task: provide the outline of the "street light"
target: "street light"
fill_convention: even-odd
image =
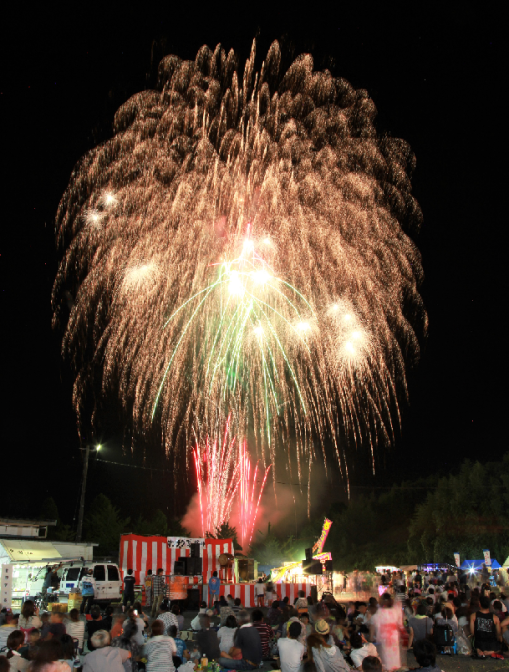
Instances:
[[[81,542],[82,531],[84,510],[85,497],[86,487],[86,483],[88,467],[88,462],[90,450],[90,446],[88,443],[85,448],[80,449],[85,451],[83,467],[82,482],[78,522],[76,538],[76,542]],[[97,452],[101,450],[101,444],[98,444],[94,447]]]

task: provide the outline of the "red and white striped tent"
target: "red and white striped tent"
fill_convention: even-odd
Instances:
[[[203,561],[203,582],[207,583],[213,572],[221,569],[217,558],[223,553],[233,554],[233,542],[230,538],[225,540],[205,539],[181,539],[173,537],[149,536],[129,534],[121,535],[120,548],[120,567],[123,575],[131,567],[138,584],[143,583],[148,569],[152,569],[153,574],[156,574],[158,568],[163,568],[165,575],[170,575],[174,573],[174,562],[181,557],[189,557],[191,553],[190,545],[195,542],[200,544],[200,555]]]
[[[233,554],[233,543],[231,539],[222,540],[206,539],[180,539],[173,537],[149,536],[128,534],[121,535],[120,548],[120,566],[123,576],[127,570],[132,567],[137,584],[143,584],[148,569],[152,569],[154,575],[158,568],[163,568],[165,575],[170,575],[174,573],[174,562],[180,557],[190,557],[190,544],[196,542],[200,544],[200,552],[203,562],[203,584],[207,584],[209,579],[214,571],[220,572],[219,557],[223,552]],[[245,607],[256,607],[254,591],[254,584],[244,583],[222,583],[219,593],[226,596],[230,594],[235,598],[240,598],[242,603]],[[304,590],[306,595],[311,595],[311,585],[303,583],[279,583],[274,585],[279,600],[287,596],[292,605],[300,590]],[[198,583],[198,577],[185,577],[188,583]],[[204,600],[207,596],[205,586],[202,594]]]

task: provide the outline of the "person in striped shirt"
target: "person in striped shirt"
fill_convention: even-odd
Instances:
[[[259,609],[254,609],[251,615],[251,618],[253,626],[258,632],[260,636],[262,647],[262,651],[263,659],[270,659],[270,644],[274,638],[274,634],[271,626],[264,622],[263,612]]]
[[[173,656],[177,654],[177,648],[173,638],[165,635],[165,624],[159,620],[155,620],[151,625],[152,635],[143,648],[141,656],[147,659],[146,668],[147,672],[173,672],[175,669],[173,660]]]

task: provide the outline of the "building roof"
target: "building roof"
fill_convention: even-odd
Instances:
[[[19,519],[1,518],[0,516],[0,526],[9,526],[11,525],[19,527],[42,527],[55,526],[58,522],[55,520],[31,520]]]

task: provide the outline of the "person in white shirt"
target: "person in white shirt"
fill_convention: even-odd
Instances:
[[[264,605],[265,590],[265,586],[261,578],[260,578],[256,584],[254,589],[258,607],[263,607]]]
[[[370,656],[378,657],[377,650],[373,643],[368,642],[360,633],[352,633],[350,638],[351,650],[351,658],[354,665],[358,670],[362,670],[362,662],[365,657]]]
[[[302,628],[301,624],[297,622],[292,622],[288,629],[288,636],[278,640],[278,647],[280,659],[281,672],[299,672],[304,652],[304,646],[298,641]]]
[[[220,627],[217,634],[220,646],[221,652],[226,652],[224,653],[229,654],[230,650],[234,645],[234,637],[237,630],[237,622],[235,616],[229,615],[227,618],[224,626]]]

